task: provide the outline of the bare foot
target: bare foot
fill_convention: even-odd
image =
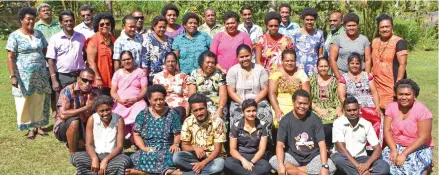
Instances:
[[[128,175],[147,175],[147,173],[145,173],[145,172],[134,169],[126,169],[125,174]]]
[[[27,137],[27,139],[32,140],[34,140],[36,136],[35,137],[35,132],[32,128],[31,130],[29,130]]]
[[[37,131],[38,135],[45,136],[49,135],[47,134],[49,133],[44,132],[40,126],[38,129],[37,127]]]

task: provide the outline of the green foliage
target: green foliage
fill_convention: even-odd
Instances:
[[[414,47],[418,42],[418,41],[421,36],[421,29],[419,24],[414,20],[405,19],[399,18],[394,18],[394,23],[393,30],[395,34],[405,39],[408,43],[409,48],[410,50],[414,48]]]
[[[420,33],[421,37],[418,41],[416,45],[416,49],[419,49],[425,51],[437,50],[438,48],[438,32],[432,27],[427,27],[425,30],[425,32]]]

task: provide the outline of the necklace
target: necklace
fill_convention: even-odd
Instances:
[[[244,79],[249,79],[249,78],[251,75],[252,71],[250,71],[252,70],[248,71],[244,69],[242,69],[242,73],[244,77]]]
[[[387,48],[391,38],[389,38],[385,45],[383,49],[381,51],[381,45],[382,45],[381,43],[378,50],[379,54],[379,60],[382,61],[383,61],[382,56],[385,51]]]

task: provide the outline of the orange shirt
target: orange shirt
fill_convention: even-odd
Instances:
[[[97,51],[97,55],[96,62],[97,68],[101,76],[103,84],[103,87],[107,87],[109,88],[111,87],[111,83],[112,77],[114,73],[112,56],[113,54],[113,46],[116,39],[115,37],[110,34],[111,45],[107,45],[105,41],[103,36],[99,33],[95,33],[94,35],[87,40],[86,49],[88,46],[88,42],[92,42],[95,44]]]

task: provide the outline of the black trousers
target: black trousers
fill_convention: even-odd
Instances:
[[[269,174],[272,168],[269,162],[266,160],[262,158],[255,163],[252,169],[252,171],[250,171],[244,168],[239,160],[232,157],[227,157],[225,161],[225,170],[226,174],[241,175],[265,175]],[[245,154],[241,153],[241,157],[242,156],[249,161],[253,158],[255,154]]]

